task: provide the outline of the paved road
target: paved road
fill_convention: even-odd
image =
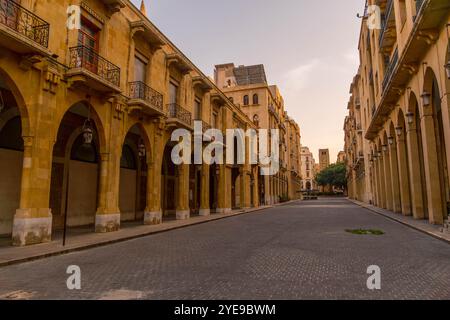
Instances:
[[[131,298],[154,299],[347,299],[355,298],[372,299],[450,299],[450,245],[435,239],[361,208],[343,199],[323,199],[316,202],[293,203],[285,206],[173,231],[113,245],[0,269],[0,297],[67,299]],[[70,265],[79,265],[82,273],[82,289],[78,291],[69,291],[66,286],[66,268]],[[378,291],[367,290],[367,269],[371,264],[380,266],[382,273],[382,289]],[[382,236],[365,236],[349,234],[344,230],[358,228],[379,229],[387,233]]]

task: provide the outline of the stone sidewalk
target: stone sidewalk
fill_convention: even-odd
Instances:
[[[88,249],[143,237],[168,231],[218,220],[263,210],[292,203],[298,200],[288,202],[270,206],[265,206],[244,210],[235,210],[226,214],[213,214],[206,217],[198,216],[192,217],[187,220],[174,220],[166,221],[159,225],[151,226],[141,225],[123,228],[116,232],[108,233],[88,233],[72,236],[68,240],[66,246],[62,246],[62,240],[60,239],[47,243],[24,247],[18,247],[8,246],[0,247],[0,267],[44,258]]]
[[[372,205],[362,202],[350,199],[348,200],[364,208],[393,220],[402,224],[429,235],[440,240],[450,243],[450,234],[448,234],[441,232],[442,226],[432,225],[428,221],[424,220],[416,220],[409,216],[404,216],[400,214],[384,209],[376,207]]]

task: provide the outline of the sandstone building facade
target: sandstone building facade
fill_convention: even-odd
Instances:
[[[306,190],[310,191],[318,189],[317,184],[315,180],[316,175],[318,172],[316,171],[317,167],[315,161],[314,156],[307,146],[301,146],[301,166],[302,186],[302,190]]]
[[[12,235],[13,245],[28,245],[50,241],[54,230],[87,226],[97,232],[117,231],[123,223],[137,221],[149,225],[159,224],[168,219],[187,219],[192,215],[205,215],[228,212],[235,208],[257,207],[263,202],[276,202],[276,196],[284,194],[294,195],[297,181],[290,183],[290,177],[298,173],[299,157],[287,158],[287,151],[283,153],[282,171],[268,183],[259,173],[259,166],[249,164],[248,155],[244,164],[188,165],[175,166],[170,159],[172,147],[171,136],[175,129],[193,130],[194,120],[200,121],[204,131],[213,128],[224,131],[229,128],[258,129],[261,125],[251,118],[205,75],[163,34],[148,20],[143,6],[140,10],[127,0],[1,0],[0,5],[0,163],[0,235]],[[293,136],[292,149],[300,144],[299,128],[286,119],[279,94],[275,88],[270,88],[266,97],[274,100],[272,114],[273,126],[281,127]],[[81,16],[80,28],[67,28],[68,7],[73,9],[80,8]]]
[[[260,184],[261,204],[275,204],[286,198],[296,199],[300,198],[301,181],[300,162],[300,152],[301,138],[299,125],[286,114],[284,100],[277,86],[268,84],[266,74],[263,65],[241,66],[236,67],[233,63],[216,65],[214,75],[217,87],[250,118],[257,127],[263,129],[277,129],[280,133],[280,143],[279,147],[280,161],[280,172],[274,176],[260,177]]]
[[[417,219],[427,219],[431,224],[443,225],[448,217],[450,205],[449,175],[450,155],[450,102],[448,95],[450,88],[450,49],[449,45],[450,25],[450,2],[446,0],[398,0],[372,1],[367,2],[360,33],[359,46],[361,64],[350,88],[349,113],[345,121],[345,148],[349,172],[348,187],[350,197]],[[373,21],[370,5],[378,5],[381,10],[381,28],[368,28]]]

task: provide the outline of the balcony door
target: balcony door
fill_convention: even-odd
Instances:
[[[138,82],[146,83],[146,78],[147,62],[142,58],[138,56],[135,56],[135,75],[134,79],[137,83]]]
[[[98,64],[99,60],[98,56],[99,42],[99,29],[97,28],[91,23],[84,19],[81,19],[81,28],[79,32],[78,39],[78,45],[84,47],[81,51],[82,55],[82,59],[83,67],[88,70],[96,74],[98,73]]]
[[[176,104],[178,101],[178,86],[175,82],[171,81],[169,84],[169,104]]]

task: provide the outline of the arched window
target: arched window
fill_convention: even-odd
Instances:
[[[259,103],[259,96],[256,94],[254,94],[253,97],[253,105],[258,105]]]
[[[246,107],[247,106],[249,105],[249,96],[247,95],[245,95],[243,99],[243,103]]]

